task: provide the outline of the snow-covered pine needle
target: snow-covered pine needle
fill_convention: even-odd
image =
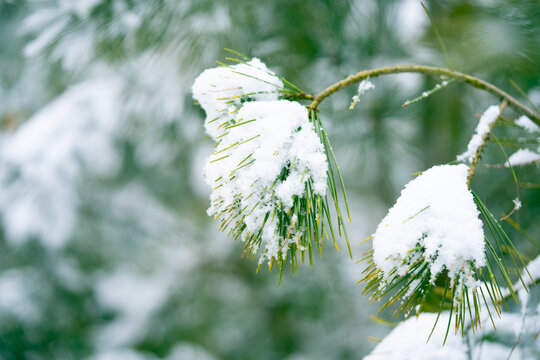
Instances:
[[[298,269],[298,261],[304,264],[306,252],[311,265],[313,249],[321,253],[323,239],[331,237],[337,250],[336,234],[332,221],[332,211],[326,195],[327,186],[334,201],[338,224],[337,233],[345,235],[350,254],[350,248],[339,204],[335,175],[339,178],[349,220],[350,216],[343,181],[331,145],[318,114],[293,101],[281,100],[294,91],[301,91],[289,82],[271,72],[257,58],[247,62],[237,59],[231,59],[239,64],[206,70],[198,77],[193,86],[194,97],[202,106],[207,113],[206,130],[217,142],[213,153],[208,160],[205,170],[206,181],[212,187],[211,204],[208,213],[220,222],[220,230],[245,243],[243,255],[252,256],[259,254],[260,265],[267,260],[270,269],[276,264],[280,270],[280,278],[285,261],[289,255],[292,270]]]
[[[205,127],[208,134],[213,138],[223,134],[225,127],[234,121],[234,113],[241,107],[244,102],[253,101],[268,101],[277,100],[284,86],[282,81],[273,73],[256,57],[248,62],[235,65],[218,67],[206,70],[198,76],[193,85],[192,90],[194,99],[198,101],[206,113]]]
[[[368,79],[365,79],[360,82],[358,87],[357,94],[352,97],[352,102],[350,105],[349,110],[353,110],[356,104],[360,101],[360,97],[366,92],[370,90],[375,88],[374,84]]]
[[[414,313],[418,314],[428,306],[437,293],[436,289],[442,285],[444,289],[439,312],[449,307],[454,314],[456,331],[465,324],[468,316],[472,328],[479,327],[482,304],[498,313],[502,298],[491,262],[495,263],[507,286],[511,286],[508,269],[501,257],[512,249],[514,256],[517,252],[496,221],[481,202],[467,187],[468,166],[461,164],[436,166],[426,171],[406,185],[399,198],[379,225],[373,237],[373,251],[367,256],[369,265],[361,281],[366,284],[364,292],[371,294],[371,300],[378,300],[390,295],[381,308],[400,303],[394,315],[403,314],[407,317]],[[496,235],[496,248],[485,239],[480,213],[484,217],[491,233]]]
[[[519,198],[516,198],[512,200],[515,206],[516,211],[517,210],[521,209],[522,205],[522,204]]]
[[[456,158],[460,162],[464,162],[471,163],[474,159],[478,151],[485,142],[485,139],[489,133],[492,126],[495,122],[499,116],[501,112],[499,106],[493,105],[488,108],[482,115],[473,135],[467,146],[467,150]]]
[[[291,257],[297,250],[311,250],[311,236],[315,233],[317,242],[321,241],[324,233],[324,197],[326,193],[327,173],[328,167],[323,145],[309,121],[307,109],[294,101],[279,100],[275,101],[258,101],[245,103],[235,115],[235,123],[244,126],[232,126],[206,165],[206,180],[214,189],[211,196],[211,206],[208,213],[221,221],[222,230],[229,230],[233,236],[244,242],[248,254],[261,253],[261,261],[276,261],[280,266],[291,248]]]
[[[411,100],[408,100],[403,103],[402,106],[403,107],[409,106],[426,98],[438,91],[441,90],[447,86],[452,82],[455,80],[451,79],[447,81],[446,80],[441,83],[442,84],[437,84],[434,88],[428,91],[423,92],[421,95]]]

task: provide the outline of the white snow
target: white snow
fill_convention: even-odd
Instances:
[[[21,322],[30,322],[39,319],[42,315],[32,293],[32,281],[36,278],[31,270],[23,268],[16,268],[2,271],[0,275],[0,317],[5,318],[7,314],[14,315],[18,317]]]
[[[114,79],[89,81],[70,87],[66,92],[36,114],[12,134],[4,136],[0,149],[0,162],[3,166],[0,172],[0,183],[3,189],[0,195],[0,211],[7,240],[11,242],[19,243],[32,236],[39,238],[45,246],[61,247],[67,240],[75,226],[78,201],[77,185],[86,171],[94,175],[105,177],[115,173],[120,165],[112,135],[117,124],[118,108],[116,102],[120,86]]]
[[[538,132],[540,132],[540,127],[529,118],[527,116],[523,115],[516,119],[515,122],[516,124],[523,128],[527,131],[531,133]]]
[[[483,114],[476,128],[475,133],[471,139],[467,146],[467,151],[457,157],[458,162],[472,162],[477,151],[484,141],[485,137],[490,130],[491,125],[494,123],[500,114],[500,110],[499,106],[493,105],[488,108]]]
[[[367,80],[362,80],[359,84],[357,92],[357,94],[352,97],[352,103],[349,108],[349,110],[353,110],[355,105],[360,101],[360,98],[363,94],[371,89],[375,88],[374,84],[370,81],[366,79]]]
[[[508,165],[517,166],[525,165],[540,161],[540,153],[533,151],[529,149],[519,149],[509,157],[507,162],[505,164],[506,168],[510,166]]]
[[[178,149],[163,137],[165,127],[185,114],[181,98],[187,88],[172,55],[144,52],[117,68],[98,63],[86,70],[90,73],[85,81],[70,86],[64,92],[10,133],[4,133],[0,139],[0,184],[3,189],[0,193],[0,215],[8,243],[19,244],[32,237],[37,238],[46,246],[59,248],[68,241],[76,225],[81,192],[88,191],[81,186],[89,179],[104,179],[116,175],[120,169],[122,148],[116,145],[127,140],[134,144],[135,159],[140,165],[168,167],[168,163],[173,160]],[[189,121],[177,123],[184,128]]]
[[[173,273],[167,274],[160,272],[153,274],[138,274],[130,268],[117,268],[114,272],[105,274],[97,279],[96,298],[100,305],[117,313],[117,319],[100,328],[96,335],[96,341],[101,349],[113,349],[131,344],[144,335],[148,321],[152,314],[163,306],[169,295]]]
[[[305,191],[307,182],[311,178],[313,193],[325,195],[328,166],[323,146],[308,119],[307,109],[298,103],[285,100],[277,101],[259,101],[246,103],[235,115],[234,120],[235,124],[225,129],[225,134],[208,160],[205,171],[206,182],[214,188],[211,197],[211,206],[208,211],[210,215],[216,216],[232,207],[239,215],[242,209],[246,209],[244,221],[250,233],[258,232],[262,227],[265,216],[279,206],[286,210],[293,206],[293,196],[301,196]],[[269,260],[276,257],[282,241],[276,234],[277,219],[271,216],[266,223],[262,235],[265,246],[265,255]],[[288,176],[283,181],[279,178],[284,168],[288,169]]]
[[[44,51],[59,35],[63,31],[65,27],[69,22],[69,19],[65,18],[61,18],[52,25],[40,33],[40,35],[26,45],[24,49],[24,55],[28,57],[33,57],[37,56],[40,52]]]
[[[451,329],[444,347],[443,345],[449,313],[443,311],[432,336],[429,342],[426,342],[436,321],[437,314],[433,313],[422,313],[418,318],[413,317],[401,323],[376,346],[372,353],[365,357],[364,360],[406,360],[410,359],[419,360],[467,360],[466,352],[467,348],[461,339],[461,335],[454,335]]]
[[[448,322],[448,311],[442,312],[429,343],[427,340],[435,323],[437,314],[431,313],[423,313],[417,318],[411,318],[401,323],[386,336],[364,360],[412,360],[463,360],[471,358],[478,360],[533,359],[537,359],[540,342],[537,338],[540,323],[538,309],[521,309],[527,313],[511,313],[503,312],[500,318],[494,317],[497,325],[497,330],[484,328],[474,333],[469,331],[463,339],[460,333],[455,334],[451,323],[445,346],[443,343]],[[513,344],[521,333],[519,345],[512,350]],[[471,346],[471,354],[468,354],[467,340]],[[489,318],[486,313],[484,322],[489,322]]]
[[[374,89],[375,87],[373,83],[371,81],[367,80],[362,80],[359,84],[357,92],[357,95],[356,95],[352,98],[357,100],[355,101],[359,101],[359,97],[371,89]]]
[[[449,277],[455,281],[457,275],[470,289],[477,285],[470,277],[470,261],[477,267],[485,265],[484,244],[484,234],[481,221],[478,217],[479,213],[466,183],[468,170],[467,165],[459,165],[443,165],[432,167],[406,185],[396,203],[381,222],[373,236],[374,262],[387,276],[395,268],[398,275],[403,275],[410,267],[403,260],[421,252],[428,262],[433,281],[442,270],[447,269]],[[420,246],[421,250],[410,251]]]
[[[538,256],[533,260],[532,260],[526,265],[528,272],[535,281],[539,280],[540,278],[540,256]],[[523,275],[524,280],[525,279],[529,279],[530,280],[528,276],[524,270]]]
[[[73,31],[61,36],[55,44],[55,45],[51,52],[51,59],[57,60],[62,64],[63,68],[69,71],[81,71],[87,68],[92,59],[95,55],[94,43],[97,31],[94,28],[83,31]]]
[[[444,359],[459,360],[466,359],[487,360],[520,359],[528,360],[537,359],[540,346],[540,340],[537,335],[540,330],[540,306],[526,306],[527,302],[522,298],[521,309],[516,312],[503,312],[500,317],[493,316],[497,329],[487,326],[474,332],[469,329],[463,338],[460,333],[454,334],[453,318],[445,345],[443,343],[448,323],[449,311],[442,312],[431,338],[426,342],[436,321],[437,313],[421,313],[418,318],[411,318],[401,323],[386,336],[364,360],[405,360]],[[483,309],[483,323],[490,323],[489,314]],[[514,344],[519,336],[520,340],[518,345],[512,350]],[[520,294],[528,294],[524,291],[520,291]],[[470,343],[470,354],[467,344]]]
[[[256,57],[249,62],[231,66],[218,67],[206,70],[197,77],[192,88],[193,96],[200,104],[206,113],[205,129],[211,137],[215,138],[223,133],[223,129],[234,117],[234,112],[238,110],[242,103],[248,100],[266,101],[277,100],[283,85],[282,81],[273,73]]]

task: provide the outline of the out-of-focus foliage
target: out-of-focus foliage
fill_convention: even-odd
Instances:
[[[287,275],[277,289],[277,272],[255,274],[256,262],[238,257],[240,245],[224,238],[206,215],[209,190],[202,183],[202,166],[213,145],[203,134],[201,110],[191,100],[190,87],[196,75],[227,55],[225,46],[262,59],[274,70],[309,92],[316,92],[351,73],[367,68],[400,63],[446,64],[425,14],[418,1],[233,1],[24,0],[0,2],[0,184],[0,357],[7,359],[358,359],[374,346],[365,337],[380,336],[388,330],[368,319],[376,309],[360,296],[360,288],[353,285],[362,269],[329,245],[313,268],[304,267],[298,275]],[[357,245],[371,232],[413,172],[451,161],[463,150],[476,123],[475,116],[496,100],[455,83],[420,103],[401,109],[400,104],[434,86],[439,79],[403,75],[374,81],[377,88],[364,95],[354,111],[347,111],[354,88],[330,98],[321,109],[348,187],[353,221],[349,230],[356,259],[366,249]],[[427,1],[456,68],[486,79],[519,96],[507,80],[511,78],[540,106],[540,10],[537,1]],[[510,210],[515,193],[512,177],[505,169],[481,169],[473,182],[485,203],[497,213]],[[522,188],[523,208],[514,217],[535,241],[540,241],[540,189]],[[538,248],[509,226],[512,237],[525,254],[538,253]],[[517,171],[521,182],[539,183],[538,168],[524,168]],[[504,159],[492,143],[484,156],[484,163],[503,163]]]

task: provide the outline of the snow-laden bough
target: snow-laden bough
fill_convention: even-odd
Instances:
[[[235,115],[230,125],[224,127],[224,133],[207,163],[205,173],[207,183],[212,186],[211,203],[208,214],[224,221],[221,226],[246,243],[246,250],[250,253],[261,251],[261,261],[285,259],[290,246],[301,251],[310,246],[309,234],[312,230],[313,221],[320,221],[326,189],[328,164],[324,148],[308,117],[307,109],[296,102],[279,100],[275,101],[259,101],[245,103]]]
[[[363,280],[369,283],[364,291],[372,293],[372,298],[379,299],[386,294],[395,290],[394,294],[385,306],[400,300],[401,304],[397,312],[408,314],[413,310],[421,311],[421,306],[438,279],[446,279],[447,284],[446,288],[450,288],[454,305],[461,304],[464,297],[471,295],[476,306],[478,299],[478,289],[481,284],[476,269],[486,265],[485,244],[483,226],[473,195],[467,185],[468,166],[461,164],[435,166],[424,172],[406,185],[397,201],[378,226],[373,237],[373,248],[367,274]]]
[[[468,167],[464,165],[443,165],[432,167],[406,185],[396,203],[381,222],[373,236],[374,262],[388,278],[393,271],[400,277],[407,272],[408,266],[403,262],[424,258],[428,261],[428,269],[432,280],[445,269],[452,279],[461,278],[470,286],[474,285],[469,278],[471,264],[476,267],[485,265],[484,234],[479,214],[472,195],[466,184]]]
[[[259,265],[267,259],[270,268],[276,263],[281,271],[289,253],[292,270],[297,271],[299,260],[304,264],[306,253],[311,265],[313,249],[321,253],[323,238],[332,239],[337,249],[336,235],[344,235],[352,258],[343,218],[338,202],[338,194],[334,174],[339,177],[346,208],[350,219],[343,182],[327,135],[317,112],[309,110],[297,102],[284,100],[302,91],[292,84],[269,70],[260,60],[254,58],[250,61],[238,60],[239,64],[205,70],[196,80],[192,87],[193,95],[206,112],[205,126],[207,132],[217,143],[205,167],[206,182],[212,187],[211,205],[207,213],[220,223],[220,230],[227,231],[229,235],[244,242],[244,254],[251,256],[260,255]],[[335,212],[338,222],[336,232],[333,227],[331,210]],[[326,193],[328,188],[334,206],[330,208]]]
[[[526,270],[523,260],[498,222],[480,199],[468,188],[469,167],[463,164],[433,166],[406,185],[396,203],[380,223],[372,236],[373,248],[367,255],[369,266],[365,269],[362,281],[367,283],[363,293],[369,293],[374,301],[390,294],[382,309],[399,301],[395,315],[404,314],[407,318],[414,313],[419,315],[427,305],[439,302],[438,313],[449,308],[456,330],[467,325],[475,329],[481,326],[481,315],[485,309],[492,321],[492,315],[501,315],[501,304],[506,304],[505,297],[509,295],[517,301],[517,294],[504,258],[508,258],[517,270],[519,261]],[[502,292],[495,273],[495,268],[507,289],[507,295]],[[492,237],[491,241],[484,235],[484,224]],[[523,288],[529,286],[519,274]]]

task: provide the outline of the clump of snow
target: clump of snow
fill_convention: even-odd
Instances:
[[[197,77],[192,88],[193,96],[200,104],[206,112],[205,129],[211,137],[215,138],[222,134],[224,128],[234,117],[234,113],[247,101],[268,101],[277,100],[279,96],[279,91],[283,89],[283,82],[257,58],[253,58],[250,62],[230,66],[218,67],[206,70]]]
[[[437,314],[431,313],[421,313],[418,318],[411,318],[401,323],[386,336],[364,360],[407,360],[411,359],[420,360],[456,360],[473,359],[478,360],[537,359],[540,347],[538,336],[540,329],[539,307],[522,308],[520,312],[509,313],[503,312],[500,317],[494,317],[498,329],[491,329],[483,328],[479,331],[473,332],[470,328],[464,337],[454,333],[452,323],[444,346],[443,344],[447,329],[449,312],[443,311],[428,343],[427,340],[436,321]],[[484,322],[489,322],[489,315],[484,311]]]
[[[445,345],[443,346],[449,314],[448,312],[443,312],[429,342],[427,341],[438,315],[434,313],[422,313],[418,318],[414,317],[407,320],[401,323],[376,346],[372,353],[365,357],[364,360],[375,360],[379,359],[390,360],[405,360],[409,359],[422,360],[467,360],[467,348],[460,335],[456,336],[451,332],[448,337]]]
[[[211,205],[208,211],[209,215],[216,216],[226,213],[243,219],[246,229],[244,241],[251,234],[261,233],[262,242],[264,246],[263,258],[271,259],[276,258],[285,240],[278,233],[278,217],[274,216],[277,208],[287,212],[293,205],[295,197],[303,197],[309,185],[315,194],[325,195],[328,165],[324,148],[309,119],[307,109],[298,103],[285,100],[248,102],[234,115],[233,124],[224,127],[224,133],[214,152],[208,160],[205,170],[206,182],[212,186]],[[294,216],[291,216],[290,239],[299,235],[300,229],[296,229]]]
[[[513,198],[513,202],[515,206],[516,211],[517,210],[521,209],[522,205],[522,204],[519,198],[515,198],[514,200]]]
[[[540,161],[540,152],[533,151],[529,149],[519,149],[509,157],[507,162],[505,164],[506,167],[509,167],[509,165],[515,166],[519,166],[531,164]],[[540,147],[539,150],[540,151]]]
[[[499,106],[493,105],[488,108],[482,115],[480,120],[476,128],[475,133],[471,139],[467,146],[467,151],[457,157],[457,160],[461,162],[472,162],[479,147],[481,146],[490,130],[492,124],[496,121],[500,114],[500,110]]]
[[[540,279],[540,256],[538,256],[533,260],[532,260],[526,265],[528,272],[532,278],[536,281]]]
[[[375,87],[373,83],[371,81],[367,80],[362,80],[359,84],[357,92],[357,95],[352,99],[356,99],[359,100],[359,96],[363,95],[366,92],[371,89],[374,89]]]
[[[367,80],[362,80],[359,84],[357,92],[357,94],[352,97],[352,103],[349,108],[349,110],[353,110],[355,105],[360,101],[360,97],[366,92],[370,90],[375,88],[374,84],[371,81]]]
[[[373,238],[373,259],[378,268],[389,278],[393,272],[400,276],[405,274],[410,267],[411,262],[423,257],[428,261],[432,282],[444,269],[448,270],[448,275],[453,281],[457,279],[469,288],[477,287],[476,281],[471,278],[471,266],[479,267],[485,265],[484,242],[484,234],[481,220],[472,195],[467,186],[468,166],[461,164],[436,166],[426,171],[406,185],[396,203],[378,226]]]
[[[527,131],[531,133],[538,132],[540,132],[540,127],[529,118],[527,116],[523,115],[514,121],[519,126],[523,128]]]

